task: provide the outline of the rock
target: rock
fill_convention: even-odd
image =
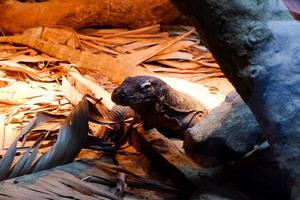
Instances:
[[[224,102],[219,106],[214,109],[205,117],[201,123],[189,129],[184,142],[184,149],[189,156],[196,160],[203,160],[203,156],[213,158],[217,158],[218,161],[226,162],[236,160],[242,158],[247,153],[253,150],[255,146],[265,142],[262,132],[251,111],[241,98],[236,92],[230,92],[227,96]]]
[[[214,185],[203,186],[205,187],[200,188],[193,192],[192,196],[191,196],[190,200],[249,200],[251,199],[244,194],[236,190],[230,189],[222,186],[218,186],[213,184]]]
[[[271,148],[264,143],[264,144],[249,156],[230,164],[228,164],[222,168],[223,170],[221,175],[225,180],[229,180],[239,187],[239,191],[241,191],[251,197],[251,199],[270,199],[275,200],[290,199],[289,182],[286,172],[281,171],[279,166],[275,159]]]

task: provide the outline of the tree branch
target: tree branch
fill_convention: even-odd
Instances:
[[[13,33],[18,33],[33,27],[51,25],[59,25],[66,26],[77,29],[80,28],[94,26],[105,26],[103,25],[118,27],[138,27],[161,23],[169,23],[179,16],[178,10],[167,0],[149,0],[145,1],[135,0],[103,0],[99,1],[91,0],[71,0],[59,1],[55,0],[33,3],[24,3],[14,0],[2,0],[0,3],[0,27],[3,31]]]
[[[286,6],[279,0],[253,0],[251,1],[239,0],[172,0],[186,13],[193,17],[198,24],[200,28],[208,47],[212,52],[226,76],[232,83],[254,114],[263,130],[266,137],[272,148],[275,161],[278,162],[282,172],[288,176],[289,180],[286,182],[290,188],[292,194],[292,198],[295,199],[300,196],[300,117],[300,92],[299,87],[300,81],[299,77],[300,71],[300,24],[292,18]]]

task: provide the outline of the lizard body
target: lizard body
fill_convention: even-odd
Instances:
[[[174,132],[179,133],[179,136],[183,136],[186,129],[190,128],[197,124],[208,111],[196,100],[192,97],[175,90],[159,78],[148,76],[127,77],[122,84],[113,91],[112,95],[112,99],[117,105],[128,106],[133,109],[147,127],[156,127],[164,133]]]

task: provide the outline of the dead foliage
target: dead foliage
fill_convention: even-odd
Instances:
[[[42,199],[113,199],[117,200],[122,199],[142,199],[148,197],[142,195],[134,194],[135,191],[140,190],[146,190],[155,191],[168,194],[169,199],[172,195],[173,199],[181,191],[169,185],[144,177],[136,175],[117,166],[99,161],[80,161],[65,166],[65,168],[59,167],[43,173],[36,173],[34,177],[35,181],[29,181],[33,177],[27,176],[2,182],[0,189],[0,195],[1,199],[30,199],[28,198]],[[75,171],[79,171],[84,167],[88,167],[89,170],[81,174]],[[17,184],[10,184],[13,180]]]
[[[42,123],[55,119],[53,116],[41,113],[34,118],[27,126],[22,129],[19,135],[8,149],[0,162],[0,179],[3,180],[7,178],[11,178],[29,173],[48,169],[59,165],[68,163],[73,161],[84,145],[88,132],[88,106],[86,98],[82,98],[84,99],[76,106],[71,114],[64,122],[58,131],[58,135],[54,145],[45,153],[37,158],[38,154],[38,150],[44,140],[49,136],[49,132],[40,136],[30,147],[27,147],[23,155],[18,158],[17,162],[13,165],[17,151],[17,145],[19,140],[23,138],[23,144],[25,144],[27,136],[31,131]]]
[[[120,29],[86,29],[76,32],[72,29],[64,27],[41,27],[29,30],[20,35],[0,37],[0,112],[0,139],[1,144],[0,179],[5,180],[72,162],[79,153],[78,159],[83,159],[85,150],[83,148],[112,153],[126,150],[129,144],[129,134],[136,128],[132,116],[126,118],[114,117],[111,111],[114,106],[110,99],[110,91],[116,86],[111,81],[118,83],[128,75],[147,74],[161,77],[176,88],[175,81],[184,90],[190,91],[188,87],[204,91],[202,85],[194,84],[187,81],[198,82],[202,80],[223,76],[218,66],[212,56],[205,47],[201,45],[201,41],[193,28],[181,26],[175,27],[161,27],[157,25],[134,30]],[[179,192],[173,188],[147,178],[135,175],[121,168],[103,163],[96,162],[92,164],[106,173],[99,171],[88,175],[82,180],[75,176],[66,172],[54,171],[50,178],[39,179],[39,186],[25,187],[21,189],[25,197],[32,195],[38,199],[61,198],[96,199],[102,197],[119,200],[130,187],[134,187],[173,192]],[[9,199],[19,198],[17,189],[4,184],[0,188],[2,196]],[[92,180],[100,184],[106,184],[116,186],[116,193],[103,192],[86,181]],[[208,100],[208,96],[203,95],[209,93],[207,87],[200,97],[209,103],[215,100]],[[87,157],[97,157],[93,154],[88,153]],[[186,166],[179,165],[179,172]],[[109,173],[109,180],[103,181],[107,177]],[[171,78],[185,79],[186,81],[175,79]],[[97,158],[103,156],[98,153]]]
[[[134,30],[86,29],[77,33],[70,29],[62,28],[42,27],[33,29],[26,31],[21,35],[1,37],[0,42],[12,42],[29,46],[61,60],[66,60],[79,66],[87,69],[100,71],[111,80],[117,82],[121,82],[125,76],[149,73],[153,73],[166,74],[170,76],[182,78],[193,81],[198,81],[203,79],[222,76],[219,67],[215,62],[212,56],[205,47],[201,46],[199,39],[193,28],[187,27],[182,27],[175,31],[171,30],[167,32],[160,32],[160,28],[158,25]],[[4,59],[10,57],[6,56]]]

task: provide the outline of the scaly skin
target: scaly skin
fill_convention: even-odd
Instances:
[[[179,133],[179,136],[184,136],[185,130],[193,126],[200,121],[205,114],[207,114],[207,110],[196,100],[189,96],[173,89],[163,81],[158,78],[150,76],[137,76],[126,78],[122,84],[113,91],[112,96],[112,101],[119,105],[128,106],[133,109],[140,118],[144,122],[146,126],[158,128],[160,130],[164,133],[172,131]]]

